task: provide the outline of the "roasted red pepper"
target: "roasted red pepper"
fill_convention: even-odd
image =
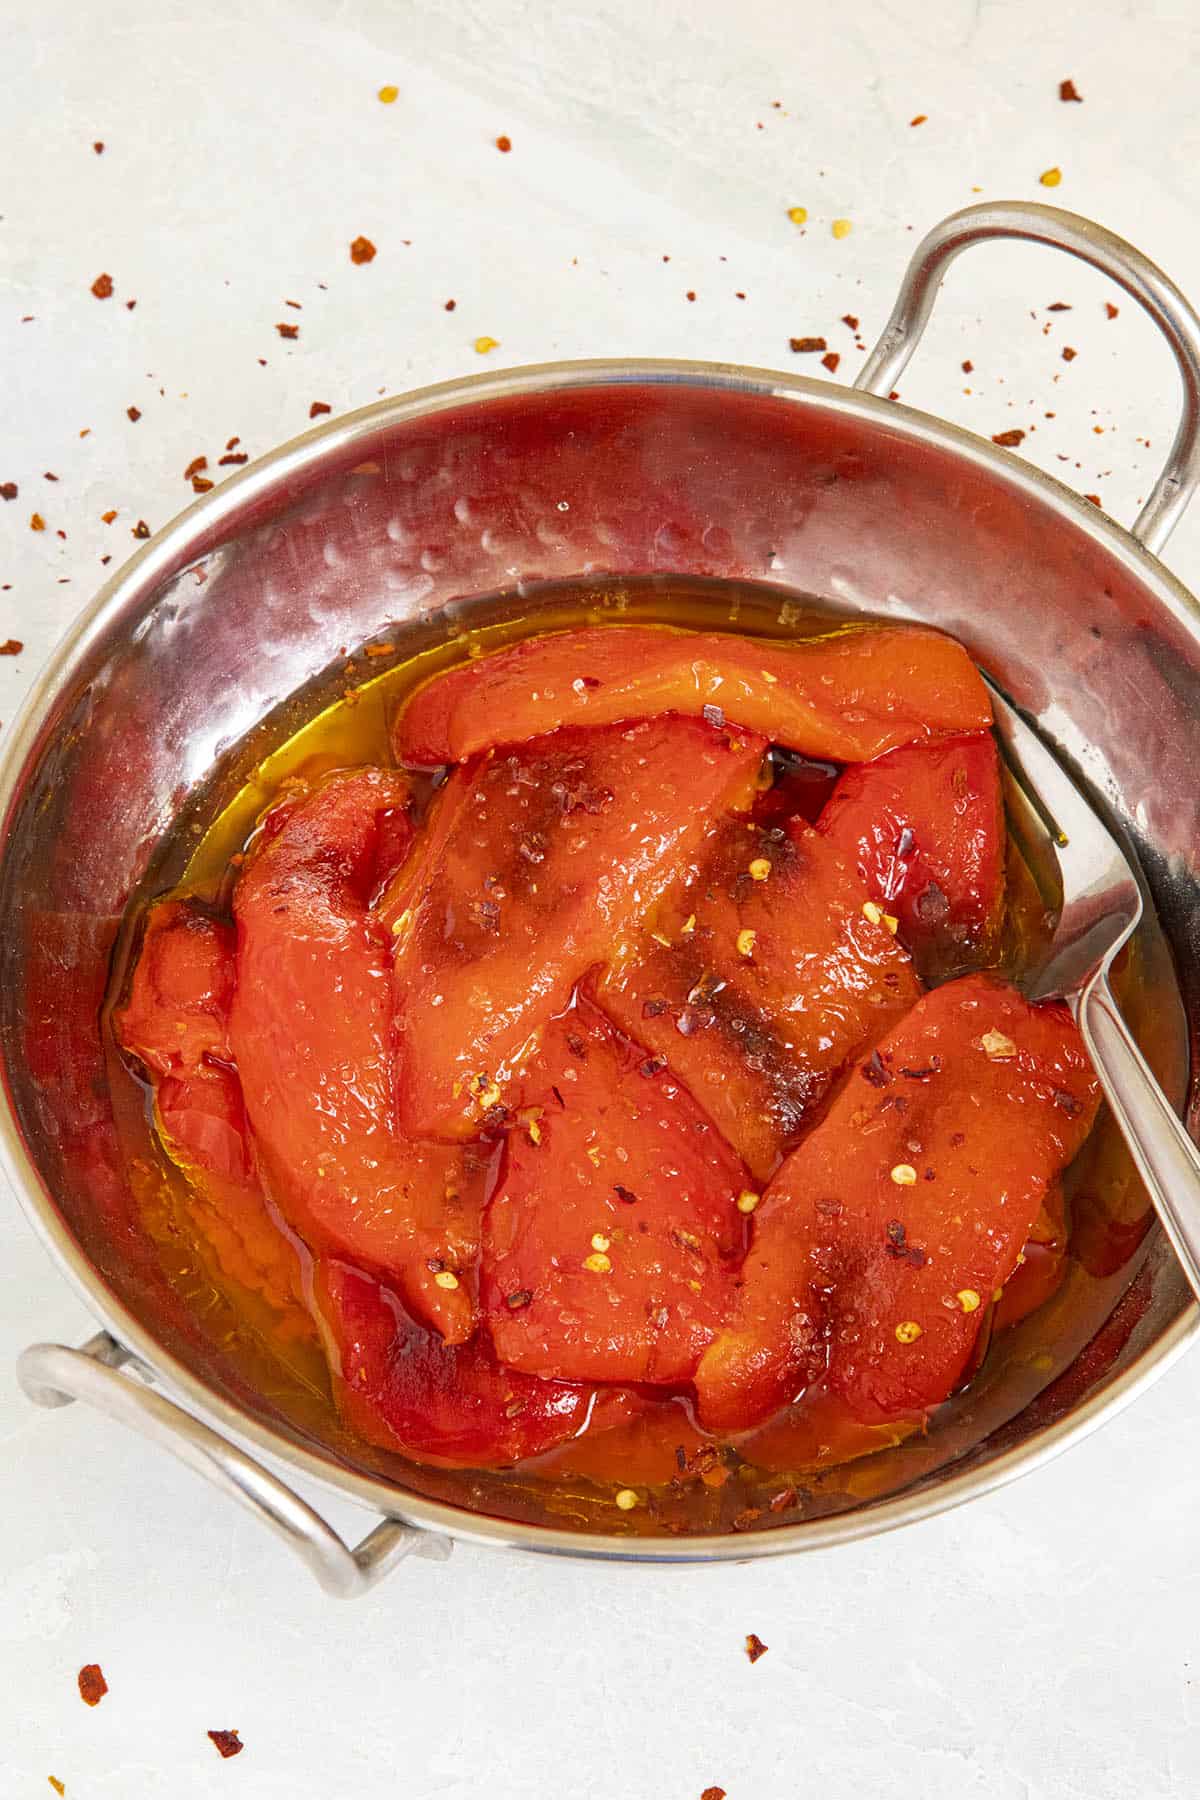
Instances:
[[[749,1189],[748,1173],[688,1093],[652,1058],[620,1038],[595,1007],[583,1000],[551,1025],[526,1082],[526,1107],[509,1139],[501,1182],[485,1214],[481,1298],[497,1356],[510,1367],[566,1379],[675,1385],[685,1383],[729,1310],[745,1241],[745,1219],[736,1202]]]
[[[403,818],[408,788],[402,778],[375,768],[332,777],[307,797],[285,804],[267,819],[261,845],[237,882],[234,905],[238,934],[236,985],[229,1031],[263,1179],[282,1214],[316,1253],[350,1255],[394,1279],[413,1311],[453,1342],[467,1338],[474,1324],[470,1269],[477,1248],[478,1214],[487,1151],[410,1144],[394,1131],[392,1088],[392,991],[387,935],[367,907],[384,863],[395,861],[397,820]]]
[[[670,712],[713,715],[815,758],[845,763],[870,760],[902,744],[950,733],[987,729],[992,719],[986,688],[961,644],[921,627],[851,626],[789,644],[716,633],[685,633],[657,627],[592,627],[530,638],[431,680],[410,702],[398,721],[395,740],[400,761],[422,767],[463,760],[483,749],[536,737],[565,725],[600,725]]]
[[[696,1381],[701,1417],[712,1429],[743,1429],[765,1419],[819,1377],[865,1423],[880,1423],[932,1407],[948,1396],[967,1365],[992,1298],[1011,1274],[1051,1185],[1080,1147],[1094,1119],[1099,1094],[1075,1025],[1062,1005],[1030,1006],[1010,987],[988,976],[967,976],[927,995],[854,1073],[824,1119],[780,1171],[756,1216],[737,1320],[703,1356]]]
[[[317,1264],[314,1274],[314,1302],[322,1319],[337,1403],[347,1425],[366,1441],[425,1460],[466,1467],[506,1465],[545,1452],[588,1426],[593,1430],[631,1415],[638,1401],[617,1388],[599,1396],[593,1389],[540,1379],[500,1367],[482,1334],[466,1344],[450,1347],[410,1318],[396,1294],[363,1272],[334,1260]]]
[[[849,768],[840,778],[817,827],[855,861],[866,894],[898,920],[898,937],[925,970],[943,975],[986,961],[995,947],[1003,915],[1005,834],[998,755],[990,732],[900,748],[873,762]]]
[[[749,806],[764,746],[757,737],[720,731],[699,720],[660,719],[632,726],[561,731],[508,754],[490,753],[453,773],[440,794],[424,838],[382,908],[396,935],[397,1107],[402,1129],[419,1136],[465,1135],[501,1118],[513,1075],[538,1028],[563,1007],[584,971],[609,954],[615,938],[654,903],[731,805]]]
[[[768,1180],[847,1060],[894,1025],[921,992],[910,961],[876,906],[864,913],[867,896],[861,874],[833,841],[807,828],[792,832],[732,819],[717,833],[697,874],[672,895],[595,983],[595,996],[626,1033],[669,1062],[761,1182]]]

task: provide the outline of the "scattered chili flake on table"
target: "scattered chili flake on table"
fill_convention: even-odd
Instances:
[[[137,303],[136,299],[132,298],[125,302],[126,310],[135,310]]]
[[[1062,360],[1069,362],[1074,360],[1077,354],[1076,350],[1069,346],[1064,346],[1062,350]]]
[[[969,374],[973,372],[974,365],[971,360],[967,359],[962,362],[961,367],[963,373]]]
[[[1072,79],[1065,79],[1060,82],[1058,91],[1061,102],[1075,102],[1082,103],[1083,97],[1078,91]]]
[[[87,1664],[79,1670],[77,1679],[80,1696],[87,1705],[95,1707],[108,1691],[108,1685],[99,1664]]]
[[[840,353],[830,351],[823,355],[821,359],[823,366],[831,373],[836,373],[840,362]]]
[[[47,1777],[49,1785],[61,1796],[66,1792],[64,1783],[52,1775]]]
[[[23,642],[14,638],[10,638],[0,645],[0,656],[15,656],[21,654],[24,648]]]
[[[1119,314],[1119,308],[1114,304],[1110,302],[1105,302],[1105,309],[1106,315],[1109,320],[1115,319]]]
[[[207,1734],[217,1749],[222,1758],[229,1758],[241,1752],[245,1747],[241,1740],[237,1730],[209,1730]]]
[[[376,254],[376,248],[372,241],[360,234],[350,244],[350,257],[353,264],[360,265],[371,262]]]
[[[44,519],[39,513],[35,512],[31,514],[30,523],[30,529],[36,532],[42,532],[46,528]]]
[[[1022,442],[1026,434],[1024,430],[1017,428],[1012,428],[993,435],[992,441],[1001,447],[1015,447]]]
[[[142,415],[140,409],[132,405],[126,409],[128,418],[132,422],[137,422]]]
[[[7,501],[15,500],[18,496],[19,489],[16,482],[9,481],[0,484],[0,497]]]
[[[225,453],[218,460],[218,466],[240,466],[245,464],[249,461],[248,453],[241,452]]]
[[[281,338],[292,340],[298,338],[299,332],[299,327],[293,324],[277,322],[275,327]]]
[[[687,290],[685,298],[690,302],[695,302],[697,296],[695,290]]]
[[[450,298],[444,304],[444,309],[448,312],[453,312],[456,308],[456,299]]]
[[[486,354],[495,348],[499,347],[499,340],[485,335],[475,338],[473,347],[478,354]]]
[[[397,100],[399,92],[397,85],[385,84],[378,89],[377,99],[384,104],[392,104]]]
[[[1068,310],[1072,310],[1071,303],[1058,302],[1050,303],[1047,309],[1050,312],[1064,312]]]
[[[103,154],[105,147],[104,141],[98,140],[93,142],[92,148],[97,155]]]
[[[699,1800],[726,1800],[726,1790],[716,1786],[710,1786],[704,1790]]]
[[[510,137],[506,134],[501,134],[495,138],[495,147],[502,153],[509,153],[512,148],[512,143]]]
[[[843,315],[841,321],[850,329],[856,333],[859,329],[860,321],[858,317],[848,313]]]
[[[756,1663],[758,1659],[768,1651],[769,1646],[760,1639],[757,1634],[752,1632],[745,1637],[745,1645],[746,1653],[751,1664]]]
[[[91,293],[99,299],[106,299],[112,296],[114,289],[112,278],[108,273],[100,273],[91,284]]]
[[[118,515],[117,509],[111,509],[104,512],[101,516],[103,523],[110,524],[115,520]]]
[[[310,406],[308,418],[312,419],[324,414],[329,414],[331,411],[331,406],[326,403],[318,401],[314,401]]]
[[[809,353],[826,352],[828,343],[824,337],[816,336],[806,336],[804,337],[790,337],[789,342],[790,349],[795,353]]]
[[[1056,187],[1061,183],[1062,177],[1061,169],[1056,166],[1043,171],[1039,177],[1039,183],[1046,187]]]
[[[186,468],[184,472],[184,479],[188,481],[208,467],[208,463],[206,455],[200,455],[193,459]]]
[[[132,529],[132,535],[138,539],[148,539],[152,534],[149,525],[143,520],[139,520]]]
[[[196,475],[192,477],[191,486],[196,493],[204,493],[209,491],[214,487],[214,482],[210,479],[201,475]]]
[[[851,221],[844,218],[834,219],[831,225],[831,232],[834,238],[840,240],[850,235],[853,228]]]
[[[1101,505],[1101,500],[1099,494],[1087,493],[1082,496],[1083,498],[1099,508]]]
[[[909,123],[911,128],[919,126],[927,121],[928,115],[923,113],[919,113],[912,118]]]
[[[808,216],[807,209],[802,206],[794,206],[788,209],[787,216],[792,223],[798,225],[803,225],[807,220]]]

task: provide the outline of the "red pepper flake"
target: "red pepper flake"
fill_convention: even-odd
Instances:
[[[449,298],[444,304],[444,309],[448,312],[453,312],[456,308],[456,300],[453,298]]]
[[[744,301],[746,298],[746,293],[738,289],[735,293],[735,297]]]
[[[101,515],[102,521],[107,524],[111,524],[118,516],[117,509],[110,509]]]
[[[859,318],[848,313],[842,316],[842,322],[848,326],[852,331],[858,332],[860,323]]]
[[[46,471],[43,478],[48,481],[52,482],[56,482],[60,479],[55,473]]]
[[[825,337],[811,336],[804,337],[790,337],[789,342],[791,352],[803,354],[825,352],[827,348],[827,343]]]
[[[143,520],[139,520],[132,529],[132,534],[135,538],[143,540],[149,538],[152,534],[149,525]]]
[[[111,276],[107,273],[100,273],[91,285],[91,291],[97,299],[106,299],[112,296],[114,290]]]
[[[55,1792],[61,1796],[65,1795],[65,1784],[55,1776],[51,1775],[47,1777],[49,1785],[53,1788]]]
[[[6,501],[16,500],[19,490],[16,482],[8,481],[0,484],[0,497]]]
[[[87,1705],[92,1707],[96,1706],[108,1691],[108,1685],[99,1664],[87,1664],[80,1669],[77,1677],[80,1696]]]
[[[703,1790],[700,1800],[726,1800],[726,1790],[717,1786],[711,1786]]]
[[[132,298],[125,302],[126,309],[131,311],[135,309],[137,304],[136,299]]]
[[[695,302],[697,297],[695,290],[688,290],[686,293],[686,299],[690,302]]]
[[[299,334],[299,327],[293,324],[285,323],[277,323],[275,327],[281,338],[292,340],[297,339]]]
[[[765,1643],[754,1633],[749,1633],[745,1639],[745,1645],[746,1653],[751,1664],[756,1663],[758,1659],[768,1651],[769,1646]]]
[[[226,452],[237,448],[241,441],[240,436],[234,434],[226,443],[225,448]]]
[[[1059,301],[1052,303],[1048,306],[1047,310],[1051,312],[1064,312],[1072,309],[1070,304]]]
[[[184,479],[188,481],[208,467],[208,461],[206,455],[200,455],[193,459],[186,468],[184,472]]]
[[[296,310],[302,310],[302,303],[297,302],[294,300],[285,298],[285,305]]]
[[[99,155],[104,153],[105,145],[103,141],[98,140],[93,142],[92,146],[95,154]]]
[[[973,362],[966,358],[961,365],[962,371],[967,374],[972,373],[974,368]]]
[[[315,401],[311,404],[308,417],[312,419],[331,412],[331,406],[325,402]]]
[[[1097,507],[1101,507],[1101,500],[1098,494],[1088,493],[1083,495],[1083,498]]]
[[[211,491],[215,483],[210,479],[201,475],[192,476],[191,485],[195,493],[203,493]]]
[[[992,441],[1001,447],[1016,447],[1022,442],[1026,434],[1024,430],[1017,428],[1013,428],[993,435]]]
[[[140,409],[131,405],[126,409],[128,418],[132,422],[137,422],[142,415]]]
[[[495,147],[502,153],[509,153],[512,149],[512,143],[510,137],[506,134],[501,134],[495,138]]]
[[[824,367],[831,373],[836,373],[840,362],[840,353],[830,351],[823,355],[821,360]]]
[[[35,512],[31,514],[30,523],[30,529],[36,532],[43,532],[46,528],[44,519],[39,513]]]
[[[106,554],[99,559],[103,567],[106,565],[112,560],[111,554]]]
[[[1077,355],[1077,350],[1069,346],[1064,346],[1062,352],[1062,360],[1069,362],[1073,361]]]
[[[350,246],[350,257],[353,264],[358,265],[370,263],[376,255],[376,248],[372,241],[360,234],[352,242]]]
[[[0,645],[0,656],[15,656],[21,654],[25,647],[21,640],[10,638]]]
[[[249,461],[248,453],[235,452],[223,454],[218,460],[218,466],[241,466]]]
[[[769,1507],[772,1512],[778,1513],[796,1505],[798,1498],[797,1489],[789,1486],[772,1496],[769,1502]]]
[[[1060,101],[1082,103],[1083,97],[1077,90],[1073,80],[1065,79],[1060,82],[1058,92]]]
[[[215,1746],[222,1758],[230,1758],[241,1752],[245,1747],[241,1740],[237,1730],[210,1730],[207,1734]]]
[[[1105,302],[1105,309],[1106,315],[1109,320],[1115,319],[1119,314],[1119,308],[1114,304],[1110,302]]]
[[[911,128],[918,127],[927,121],[928,115],[923,113],[919,113],[912,118],[909,123]]]

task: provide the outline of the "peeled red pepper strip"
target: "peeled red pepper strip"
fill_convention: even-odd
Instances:
[[[1012,1272],[1050,1187],[1079,1149],[1095,1118],[1099,1090],[1071,1016],[1059,1003],[1031,1007],[1013,988],[990,977],[973,974],[928,993],[850,1077],[827,1115],[781,1169],[756,1215],[737,1318],[702,1357],[696,1380],[701,1421],[711,1429],[742,1430],[761,1422],[819,1378],[865,1423],[880,1423],[935,1406],[949,1395],[968,1363],[990,1302]]]
[[[153,1089],[156,1127],[166,1153],[188,1175],[195,1212],[223,1268],[246,1286],[262,1292],[278,1306],[303,1305],[302,1271],[297,1251],[272,1220],[257,1175],[237,1072],[230,1065],[228,1013],[234,987],[234,933],[230,926],[190,903],[171,900],[158,903],[149,913],[127,1001],[113,1020],[120,1043],[147,1066]]]
[[[947,734],[987,729],[992,715],[986,688],[961,644],[928,628],[883,625],[841,627],[827,634],[787,643],[716,633],[685,633],[662,627],[600,626],[529,638],[430,680],[411,700],[396,725],[395,744],[399,761],[423,767],[458,761],[499,744],[515,743],[570,725],[599,725],[669,712],[696,715],[714,707],[723,719],[814,758],[844,763],[868,761],[902,744]]]
[[[566,1005],[575,984],[590,966],[609,955],[614,939],[654,903],[731,805],[749,805],[765,745],[750,734],[720,731],[700,720],[665,718],[632,725],[558,732],[508,753],[490,753],[455,771],[442,789],[423,839],[380,909],[395,934],[397,1116],[404,1131],[418,1136],[461,1137],[496,1119],[536,1030]]]
[[[730,818],[720,827],[695,875],[680,886],[592,984],[595,997],[625,1033],[667,1061],[763,1184],[772,1176],[846,1061],[893,1026],[921,993],[912,963],[876,907],[864,912],[868,892],[854,863],[833,841],[806,827],[793,832]]]
[[[367,1441],[423,1461],[452,1466],[480,1467],[510,1464],[547,1451],[588,1427],[590,1433],[632,1415],[640,1402],[620,1389],[604,1391],[530,1376],[500,1366],[484,1334],[463,1345],[449,1346],[412,1319],[395,1293],[363,1271],[326,1258],[314,1270],[314,1303],[326,1346],[338,1409],[349,1428]]]
[[[526,1105],[508,1139],[500,1183],[485,1212],[480,1298],[496,1354],[509,1367],[570,1380],[679,1385],[689,1380],[703,1351],[728,1313],[745,1244],[746,1222],[736,1202],[750,1187],[746,1170],[686,1090],[652,1058],[619,1038],[600,1012],[583,998],[550,1027],[526,1080]]]
[[[394,1130],[391,1059],[393,1014],[388,937],[368,908],[381,857],[394,862],[398,819],[403,819],[408,784],[394,773],[368,768],[332,777],[312,793],[267,818],[261,845],[240,876],[233,902],[238,934],[236,985],[229,1033],[264,1182],[280,1211],[315,1253],[347,1254],[394,1279],[414,1313],[455,1343],[469,1336],[475,1322],[468,1257],[473,1257],[485,1153],[406,1143]]]
[[[984,732],[899,748],[873,762],[848,768],[841,776],[818,821],[817,829],[855,860],[866,894],[898,921],[898,936],[924,971],[962,972],[967,964],[986,962],[996,943],[1003,919],[1005,829],[998,754],[992,734]]]

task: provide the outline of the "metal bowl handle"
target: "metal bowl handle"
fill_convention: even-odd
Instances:
[[[1166,338],[1174,354],[1183,386],[1182,414],[1166,462],[1133,527],[1133,535],[1154,554],[1161,551],[1200,482],[1200,318],[1174,283],[1151,261],[1123,239],[1079,215],[1035,203],[1001,202],[976,205],[952,214],[932,229],[919,245],[907,269],[890,319],[853,385],[876,395],[889,395],[921,339],[943,279],[952,260],[965,249],[982,241],[1011,238],[1031,241],[1069,252],[1111,278],[1145,310]]]
[[[38,1404],[54,1408],[82,1399],[166,1449],[248,1510],[294,1550],[327,1593],[339,1598],[353,1598],[366,1591],[412,1552],[443,1559],[450,1549],[450,1540],[393,1519],[383,1519],[353,1550],[306,1502],[256,1460],[165,1397],[119,1371],[123,1364],[141,1370],[136,1358],[108,1334],[102,1331],[78,1349],[51,1343],[34,1344],[21,1354],[16,1372],[25,1394]]]

